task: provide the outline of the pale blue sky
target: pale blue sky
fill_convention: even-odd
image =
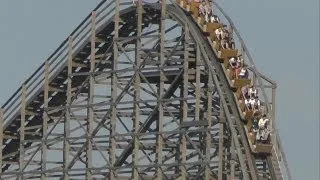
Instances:
[[[244,39],[255,60],[257,68],[276,81],[278,85],[277,96],[277,122],[285,149],[289,165],[294,179],[298,180],[302,179],[319,180],[319,174],[319,52],[319,0],[270,0],[266,1],[256,0],[219,0],[226,11],[232,18]],[[99,2],[99,0],[57,0],[53,1],[45,0],[20,1],[0,0],[0,52],[1,56],[0,63],[0,104],[4,103],[21,84],[58,46],[67,36]]]

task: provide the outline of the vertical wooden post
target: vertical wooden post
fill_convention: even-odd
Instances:
[[[133,177],[131,177],[135,180],[138,180],[139,176],[138,163],[139,165],[139,139],[138,135],[139,131],[140,115],[140,80],[140,76],[138,73],[139,69],[137,69],[135,73],[134,82],[134,90],[135,88],[134,95],[134,121],[133,125],[134,135],[133,139],[134,139],[133,160],[133,168],[132,172]],[[141,45],[142,25],[142,0],[139,0],[139,1],[137,9],[138,18],[137,23],[137,39],[136,46],[135,59],[135,63],[137,68],[140,68],[141,55],[141,51],[142,43]]]
[[[212,108],[213,90],[213,81],[209,71],[208,82],[207,99],[207,119],[208,125],[206,133],[206,159],[210,161],[211,145],[211,135],[212,117]],[[208,164],[205,169],[205,180],[210,180],[211,178],[211,171],[210,164]]]
[[[20,111],[21,115],[20,134],[20,147],[19,166],[20,172],[19,179],[21,180],[25,178],[23,178],[24,162],[24,147],[25,133],[25,129],[26,111],[25,113],[26,107],[26,88],[25,84],[22,85],[21,102],[21,107]]]
[[[41,179],[44,180],[46,179],[46,172],[45,174],[46,168],[47,150],[47,141],[46,139],[48,126],[47,123],[49,119],[47,112],[46,112],[48,107],[49,89],[49,64],[47,60],[45,63],[45,70],[44,89],[44,105],[43,110],[44,108],[43,115],[43,122],[42,126],[43,130],[42,135],[42,143],[41,147],[42,151],[41,158],[41,168],[42,172],[41,175]]]
[[[219,158],[218,163],[219,161],[218,168],[218,180],[222,180],[223,178],[223,157],[224,153],[223,151],[224,147],[223,143],[224,143],[224,127],[225,117],[224,110],[221,99],[220,102],[220,116],[219,133],[219,150],[218,154]]]
[[[230,152],[231,156],[230,165],[230,179],[234,179],[235,175],[235,165],[236,161],[235,161],[237,157],[236,158],[235,146],[233,136],[231,136],[231,143]]]
[[[72,86],[72,50],[72,45],[73,41],[72,37],[69,37],[68,44],[68,72],[67,91],[66,111],[66,112],[64,124],[64,135],[65,137],[64,142],[64,146],[63,151],[64,151],[63,155],[64,165],[64,179],[67,180],[69,179],[69,175],[68,171],[69,167],[70,144],[69,140],[70,134],[70,130],[71,110],[71,102],[72,94],[71,90]]]
[[[2,173],[2,166],[3,162],[2,157],[3,159],[2,153],[3,137],[4,133],[3,132],[3,125],[4,117],[4,113],[2,108],[0,108],[0,146],[1,144],[0,153],[0,173]],[[0,178],[1,180],[1,175]]]
[[[279,151],[279,147],[277,141],[277,133],[278,133],[276,129],[276,121],[275,117],[276,113],[276,87],[272,87],[272,103],[271,110],[272,110],[270,122],[271,122],[272,131],[276,133],[272,133],[271,140],[272,143],[275,149],[277,154],[282,154]]]
[[[119,36],[119,29],[120,13],[119,15],[120,7],[120,2],[121,1],[117,0],[115,2],[116,4],[114,20],[115,24],[114,27],[115,35],[114,33],[113,52],[113,60],[112,67],[113,71],[112,78],[111,100],[113,105],[112,106],[112,110],[110,126],[110,153],[109,160],[111,165],[110,170],[110,175],[109,179],[112,180],[116,180],[116,174],[115,167],[116,157],[115,153],[116,149],[116,139],[115,137],[116,133],[116,129],[117,109],[116,105],[117,93],[117,85],[118,81],[117,76],[117,72],[116,74],[118,63],[117,65],[118,57],[118,48],[116,40]]]
[[[188,106],[187,102],[188,92],[188,71],[189,67],[188,58],[189,54],[188,50],[189,32],[189,28],[187,24],[186,23],[185,28],[184,51],[184,59],[183,68],[184,74],[183,72],[183,77],[182,98],[183,96],[182,105],[182,123],[186,121],[187,121],[188,115]],[[181,153],[180,151],[181,166],[180,164],[181,179],[184,180],[187,178],[186,163],[186,159],[187,147],[186,138],[185,134],[181,134],[181,143],[180,147]]]
[[[164,120],[163,111],[163,106],[161,101],[161,97],[162,99],[164,95],[164,83],[165,77],[163,69],[164,61],[165,45],[164,47],[165,39],[165,31],[166,7],[166,3],[164,0],[161,5],[161,21],[159,29],[160,33],[160,57],[159,55],[160,64],[159,69],[160,67],[160,80],[158,92],[159,96],[158,103],[159,119],[157,122],[157,127],[158,131],[156,148],[157,156],[157,178],[158,180],[162,180],[163,178],[163,174],[161,165],[163,160],[162,159],[163,139],[162,135],[163,131],[163,118]]]
[[[86,179],[92,179],[92,171],[91,173],[92,165],[92,132],[93,128],[94,112],[92,105],[93,104],[94,88],[94,75],[92,74],[95,70],[95,53],[96,49],[95,45],[96,41],[96,37],[95,33],[96,29],[96,13],[97,12],[93,11],[91,17],[91,46],[90,65],[90,69],[89,88],[88,100],[87,109],[88,116],[87,131],[87,136],[86,142],[87,140],[86,155]]]
[[[196,46],[196,58],[195,62],[196,66],[196,77],[195,96],[196,100],[195,105],[195,121],[200,121],[200,110],[201,92],[201,87],[200,82],[201,84],[200,78],[201,74],[200,70],[201,64],[200,59],[201,53],[198,44]],[[199,135],[199,142],[203,141],[206,137],[205,138],[206,134],[205,132],[200,132]],[[200,172],[204,168],[206,169],[209,164],[206,162],[205,162],[198,168]],[[203,154],[206,154],[208,148],[210,152],[210,147],[202,146],[204,147],[200,147],[201,151],[205,153]],[[202,160],[202,156],[200,154],[198,155],[199,161]],[[206,158],[205,160],[211,160],[207,158]],[[206,178],[205,176],[205,180],[210,180],[208,179],[206,179],[207,177]]]

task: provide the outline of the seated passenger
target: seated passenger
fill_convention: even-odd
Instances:
[[[229,60],[230,67],[233,68],[237,66],[237,60],[233,57],[232,56]]]
[[[227,49],[228,45],[228,44],[227,40],[223,39],[221,39],[221,46],[223,49]]]
[[[258,93],[256,88],[252,85],[251,85],[249,89],[249,93],[250,97],[257,97],[257,93]]]
[[[254,108],[255,102],[254,98],[250,98],[249,101],[252,111]]]
[[[258,120],[255,116],[252,123],[252,131],[256,133],[259,131]]]
[[[230,35],[229,37],[229,31],[227,29],[223,29],[222,38],[223,39],[230,41],[229,40]]]
[[[244,61],[241,54],[239,56],[238,54],[237,61],[241,63],[241,67],[244,66]]]
[[[199,6],[199,16],[205,16],[205,12],[206,14],[205,10],[206,4],[204,0]]]
[[[230,44],[229,42],[230,46],[229,49],[235,49],[235,43],[232,37],[230,40]]]
[[[270,120],[268,118],[267,120],[265,113],[262,118],[261,117],[258,124],[260,129],[265,129],[268,121]]]
[[[256,95],[254,102],[254,107],[253,105],[254,110],[259,110],[260,108],[260,101],[258,97]]]
[[[270,139],[271,134],[271,130],[270,130],[267,128],[263,130],[264,132],[263,136],[264,135],[261,139],[262,141],[260,142],[264,143],[268,143],[268,142]]]
[[[227,39],[223,39],[222,37],[221,44],[222,48],[225,49],[231,49],[231,45],[229,41]]]
[[[209,21],[209,17],[211,17],[212,10],[211,3],[212,2],[207,1],[205,8],[205,22],[208,23]]]
[[[267,129],[260,129],[257,134],[256,137],[256,141],[257,139],[258,143],[267,143],[267,142],[269,139],[271,131]]]
[[[234,78],[237,78],[239,69],[241,66],[241,64],[233,57],[229,59],[229,63],[230,65],[233,70],[234,74]]]
[[[212,23],[216,22],[214,23],[220,23],[220,21],[219,17],[215,15],[214,16],[213,12],[210,18],[210,22]]]
[[[221,28],[219,28],[215,30],[216,38],[217,36],[218,40],[221,40],[222,38],[222,33],[223,33]]]
[[[245,101],[244,102],[247,109],[248,110],[252,110],[251,103],[250,105],[249,99],[245,99]]]
[[[263,135],[263,130],[259,129],[257,133],[256,134],[256,143],[260,143]]]
[[[249,88],[248,85],[244,86],[242,89],[243,91],[242,92],[245,99],[250,99],[249,93],[247,92],[249,92]]]
[[[249,75],[249,73],[246,67],[244,67],[246,66],[242,67],[238,76],[239,78],[244,79],[248,79]]]
[[[225,42],[223,48],[226,49],[230,49],[230,43],[227,41],[229,40],[223,39]]]

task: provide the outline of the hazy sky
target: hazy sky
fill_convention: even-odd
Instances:
[[[319,176],[319,56],[319,0],[270,0],[266,1],[256,0],[219,0],[226,12],[230,15],[244,39],[259,69],[278,83],[277,95],[277,123],[293,178],[297,180],[303,179],[318,180]],[[20,1],[0,0],[0,52],[1,56],[0,63],[0,104],[4,103],[12,94],[57,47],[97,4],[100,0],[57,0],[53,1],[45,0]]]

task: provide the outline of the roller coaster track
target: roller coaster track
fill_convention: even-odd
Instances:
[[[216,53],[213,49],[209,39],[194,20],[173,1],[165,3],[146,3],[133,6],[131,0],[111,1],[107,0],[100,3],[58,48],[14,94],[0,109],[0,142],[2,146],[0,156],[0,179],[165,179],[291,179],[275,123],[275,83],[258,71],[238,31],[231,20],[219,5],[215,3],[216,7],[232,32],[251,72],[253,81],[262,93],[262,99],[273,128],[272,137],[273,149],[270,155],[252,154],[243,126],[237,103]]]

